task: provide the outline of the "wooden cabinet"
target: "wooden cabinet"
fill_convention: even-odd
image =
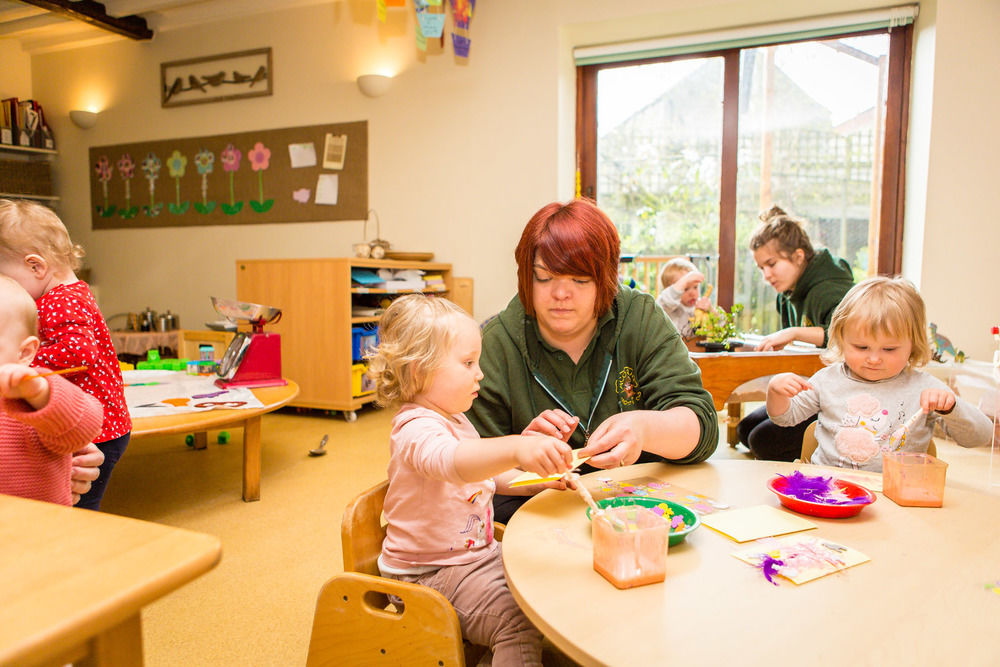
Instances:
[[[381,269],[418,269],[443,276],[444,290],[423,290],[449,296],[453,288],[451,264],[443,263],[351,258],[236,260],[237,299],[282,309],[281,321],[265,326],[265,330],[281,334],[282,374],[298,383],[301,392],[290,404],[296,406],[343,411],[349,420],[354,419],[354,411],[375,399],[373,394],[355,396],[352,386],[352,327],[377,323],[379,317],[352,317],[352,305],[382,295],[391,295],[413,290],[390,291],[353,286],[351,279],[351,268]]]
[[[50,161],[56,154],[56,150],[5,144],[0,144],[0,198],[14,198],[38,200],[51,206],[58,202],[58,197],[53,195],[53,186]]]

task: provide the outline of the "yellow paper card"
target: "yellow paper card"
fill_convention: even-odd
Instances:
[[[817,524],[769,505],[760,505],[751,507],[714,513],[700,518],[703,524],[737,541],[742,542],[816,528]]]
[[[801,584],[870,560],[865,554],[846,546],[818,537],[793,536],[762,540],[753,547],[734,552],[733,556],[749,564],[760,567],[765,555],[781,563],[773,565],[775,573],[797,584]]]
[[[516,477],[507,484],[511,487],[523,486],[536,484],[559,480],[565,473],[549,476],[544,478],[535,473],[529,472],[524,472]],[[587,456],[579,457],[575,450],[573,453],[573,460],[571,464],[571,470],[574,470],[591,457]]]

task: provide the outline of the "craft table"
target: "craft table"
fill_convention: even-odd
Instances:
[[[0,544],[0,649],[0,666],[64,665],[71,662],[80,665],[126,667],[143,665],[140,609],[217,566],[221,556],[221,543],[217,537],[125,517],[0,495]]]
[[[819,357],[823,350],[818,348],[805,349],[797,348],[787,348],[782,350],[761,352],[756,351],[716,352],[691,352],[690,356],[701,369],[703,386],[711,394],[717,412],[727,408],[728,417],[727,442],[734,446],[738,441],[736,425],[742,417],[742,402],[765,399],[766,381],[762,381],[761,386],[750,386],[734,395],[737,389],[754,380],[783,372],[791,372],[808,377],[825,366]]]
[[[856,517],[845,519],[805,517],[819,527],[796,535],[823,537],[863,552],[872,560],[799,586],[780,578],[777,588],[766,580],[760,570],[730,555],[754,543],[739,544],[703,525],[668,552],[666,582],[620,591],[593,570],[591,533],[583,502],[576,493],[544,490],[514,513],[504,532],[503,559],[508,583],[518,603],[532,621],[561,650],[583,665],[685,665],[810,663],[815,665],[936,664],[996,664],[995,633],[1000,597],[991,587],[1000,585],[1000,540],[996,539],[995,521],[1000,512],[1000,497],[948,483],[942,508],[901,507],[882,495]],[[598,476],[619,480],[652,477],[707,495],[734,508],[781,504],[764,484],[774,473],[837,474],[844,470],[777,462],[717,459],[690,467],[653,463],[595,472],[583,477],[591,491],[599,487]]]
[[[261,408],[247,409],[220,409],[156,417],[133,418],[132,440],[155,435],[188,433],[195,432],[195,449],[205,449],[207,445],[207,430],[242,426],[244,430],[243,447],[243,476],[242,495],[244,502],[258,501],[260,497],[261,457],[261,417],[287,404],[296,397],[300,389],[294,381],[288,380],[285,386],[264,387],[252,389],[255,396],[265,405]]]

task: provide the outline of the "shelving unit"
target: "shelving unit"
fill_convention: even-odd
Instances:
[[[0,144],[0,161],[10,163],[48,161],[57,154],[57,150],[31,147],[8,144]],[[51,205],[60,201],[58,196],[25,191],[7,186],[11,181],[11,175],[4,172],[4,166],[0,163],[0,198],[16,198],[37,200]]]
[[[354,396],[352,389],[352,326],[378,322],[379,317],[355,317],[351,315],[353,305],[362,295],[399,294],[416,290],[391,291],[356,287],[351,282],[351,268],[418,269],[443,276],[444,289],[423,291],[448,296],[453,289],[452,265],[447,263],[351,258],[308,259],[236,260],[237,296],[239,300],[282,308],[282,316],[279,322],[264,326],[265,330],[281,334],[282,374],[298,383],[301,392],[290,404],[295,406],[343,411],[348,421],[353,421],[359,408],[375,399],[373,395]]]

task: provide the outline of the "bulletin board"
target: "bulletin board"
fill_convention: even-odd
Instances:
[[[368,166],[367,121],[351,122],[93,147],[89,150],[92,229],[230,225],[367,219],[368,210]]]

